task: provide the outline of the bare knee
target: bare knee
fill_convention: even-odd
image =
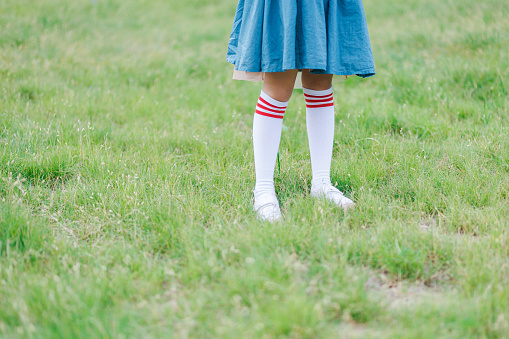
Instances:
[[[314,74],[310,73],[310,70],[302,70],[302,84],[304,88],[315,90],[325,90],[330,88],[332,84],[332,80],[333,74]]]
[[[263,87],[263,91],[275,100],[285,102],[289,100],[292,94],[295,82],[295,79],[297,74],[297,70],[289,70],[284,72],[265,73],[265,77]]]

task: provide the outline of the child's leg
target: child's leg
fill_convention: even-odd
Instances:
[[[276,100],[285,102],[289,100],[292,94],[298,70],[289,70],[284,72],[265,73],[265,77],[263,85],[263,91],[271,97]]]
[[[317,75],[309,73],[309,70],[304,70],[302,76],[303,89],[306,101],[306,120],[312,168],[312,179],[311,196],[324,196],[338,205],[345,208],[354,205],[351,200],[343,196],[341,192],[331,185],[330,172],[333,146],[335,118],[334,117],[334,104],[332,86],[332,75],[328,74]]]
[[[330,168],[332,155],[334,132],[334,105],[332,89],[332,75],[327,74],[321,75],[310,74],[309,70],[304,70],[302,76],[303,89],[306,101],[306,121],[312,166],[312,186],[330,182]]]
[[[281,215],[278,202],[275,196],[274,182],[273,178],[275,165],[280,142],[283,118],[289,99],[292,93],[297,71],[292,69],[292,71],[273,73],[266,73],[262,92],[259,98],[253,122],[253,141],[256,179],[256,183],[254,191],[255,201],[254,208],[257,212],[260,219],[272,221],[280,219]]]

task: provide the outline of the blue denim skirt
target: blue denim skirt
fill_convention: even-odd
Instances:
[[[362,0],[239,0],[228,46],[227,61],[235,65],[235,70],[246,72],[279,72],[291,69],[310,69],[317,74],[356,75],[366,78],[375,74],[373,58]]]

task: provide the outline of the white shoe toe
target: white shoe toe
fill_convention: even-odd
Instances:
[[[278,201],[275,195],[271,194],[264,194],[255,199],[255,202],[253,208],[256,213],[259,220],[273,222],[278,221],[282,219],[282,215],[280,209]]]
[[[350,199],[344,196],[343,192],[342,192],[335,187],[329,184],[325,184],[317,188],[313,187],[311,190],[311,196],[318,198],[324,198],[330,201],[339,207],[343,208],[346,212],[346,210],[355,206],[355,203]]]

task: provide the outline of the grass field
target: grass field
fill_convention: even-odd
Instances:
[[[187,338],[509,338],[509,105],[508,101],[509,57],[509,7],[506,0],[412,0],[364,1],[377,69],[374,79],[354,79],[335,85],[336,129],[332,177],[337,186],[358,203],[347,215],[330,204],[308,198],[311,176],[302,92],[295,91],[286,117],[275,181],[286,220],[277,224],[258,222],[251,209],[254,170],[250,126],[261,85],[231,81],[232,67],[224,61],[236,0],[86,0],[0,0],[0,338],[157,338],[164,337]]]

